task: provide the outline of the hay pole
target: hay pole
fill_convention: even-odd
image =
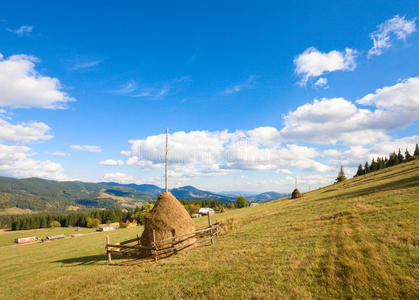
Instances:
[[[108,235],[106,237],[106,249],[107,253],[108,263],[109,265],[112,261],[111,254],[110,248],[109,250],[110,239]]]
[[[168,128],[166,128],[166,140],[165,157],[165,191],[167,194],[168,190]]]

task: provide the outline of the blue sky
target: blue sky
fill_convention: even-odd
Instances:
[[[418,1],[353,1],[349,4],[327,1],[280,3],[276,1],[213,1],[205,3],[193,1],[169,2],[100,1],[40,2],[3,3],[0,18],[0,175],[19,177],[35,176],[61,180],[114,181],[162,184],[163,132],[167,126],[170,131],[170,182],[171,187],[191,184],[203,189],[218,191],[236,190],[289,192],[297,175],[302,191],[332,182],[340,163],[351,176],[358,163],[398,148],[413,147],[419,140],[419,34],[417,30]]]

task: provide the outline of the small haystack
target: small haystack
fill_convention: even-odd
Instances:
[[[195,231],[195,227],[188,213],[181,203],[169,192],[164,192],[159,197],[153,208],[144,218],[144,231],[141,237],[141,244],[144,246],[151,247],[154,239],[153,234],[153,229],[155,232],[155,239],[157,241],[184,234]],[[195,241],[195,237],[182,241],[182,238],[173,242],[177,246],[186,245]]]
[[[300,191],[299,191],[296,187],[292,193],[292,197],[290,198],[294,199],[302,197],[302,195]]]

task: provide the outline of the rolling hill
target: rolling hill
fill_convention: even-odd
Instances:
[[[285,198],[264,203],[257,206],[230,210],[211,217],[229,226],[216,240],[214,246],[206,244],[158,262],[138,265],[139,261],[114,257],[112,266],[107,265],[104,249],[106,234],[116,243],[142,234],[143,226],[61,240],[54,242],[21,246],[0,248],[0,290],[4,299],[108,299],[112,298],[179,299],[191,298],[236,299],[418,299],[419,295],[419,159],[318,189],[305,194],[303,198],[295,199]],[[42,236],[42,230],[20,233],[16,232],[0,234],[0,244],[13,243],[13,239],[21,234]],[[197,229],[207,226],[206,218],[193,219]],[[62,231],[71,235],[70,228],[54,229],[54,235]],[[47,234],[51,229],[44,229]]]
[[[116,187],[112,189],[108,187],[95,183],[73,182],[63,182],[36,178],[18,179],[6,177],[0,177],[0,209],[15,207],[23,209],[40,210],[65,210],[68,206],[77,207],[112,208],[119,207],[122,205],[131,206],[140,205],[146,201],[152,201],[152,196],[127,187]],[[121,197],[126,201],[121,203]]]

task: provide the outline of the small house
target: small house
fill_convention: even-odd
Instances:
[[[104,227],[100,227],[96,230],[102,232],[108,231],[112,231],[115,230],[119,228],[119,226],[102,226]]]
[[[38,240],[38,238],[34,236],[32,237],[27,237],[19,238],[15,239],[15,243],[21,244],[30,242],[34,242]]]
[[[260,204],[258,203],[252,202],[251,204],[250,202],[250,207],[254,207]]]
[[[215,213],[213,209],[211,208],[200,208],[198,212],[198,214],[203,215],[214,215]]]

